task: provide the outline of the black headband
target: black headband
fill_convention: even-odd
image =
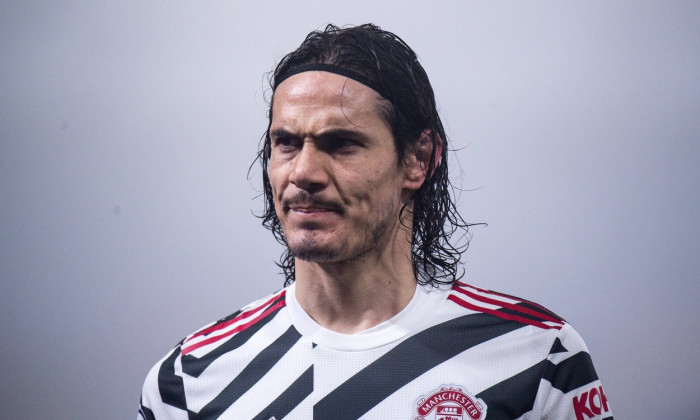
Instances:
[[[384,98],[388,99],[387,95],[385,95],[380,87],[376,82],[361,74],[352,70],[332,64],[318,63],[312,63],[296,67],[277,77],[275,81],[275,89],[285,80],[290,77],[297,74],[308,71],[323,71],[338,74],[352,79],[369,87],[377,92]]]

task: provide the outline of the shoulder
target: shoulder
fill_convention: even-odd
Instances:
[[[461,282],[455,282],[447,298],[453,305],[452,310],[468,316],[479,319],[478,326],[489,331],[490,340],[484,342],[497,357],[498,364],[510,366],[527,361],[526,365],[530,368],[517,375],[518,381],[523,382],[523,375],[527,372],[532,372],[532,389],[537,389],[531,412],[535,418],[611,418],[611,410],[586,345],[579,333],[565,320],[543,306],[525,299],[477,287]]]
[[[186,337],[181,344],[181,351],[183,356],[188,354],[198,349],[208,347],[228,337],[245,331],[268,320],[281,309],[286,306],[286,295],[287,289],[285,288],[253,302],[245,306],[239,310],[204,327],[192,334]]]
[[[579,351],[586,351],[585,346],[576,331],[562,318],[545,307],[532,301],[470,285],[463,282],[456,282],[450,290],[446,300],[446,311],[456,322],[462,334],[481,337],[479,344],[502,364],[506,359],[511,363],[521,363],[526,360],[533,364],[540,364],[540,369],[544,368],[546,361],[555,353],[559,353],[562,348],[566,348],[566,355],[570,356]]]
[[[505,320],[532,326],[545,330],[561,330],[567,322],[562,318],[543,306],[531,301],[505,294],[473,286],[463,282],[458,281],[454,283],[447,299],[462,308],[472,312],[481,313]]]
[[[175,419],[184,414],[186,420],[188,408],[185,397],[185,387],[184,374],[198,376],[207,366],[215,361],[221,353],[226,351],[225,347],[237,347],[274,318],[286,305],[285,295],[288,289],[283,289],[247,305],[232,314],[207,325],[183,339],[152,367],[145,380],[142,391],[141,406],[142,417],[148,419],[151,412]]]

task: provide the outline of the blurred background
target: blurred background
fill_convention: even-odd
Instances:
[[[617,419],[698,419],[700,386],[700,16],[698,1],[496,1],[353,1],[184,2],[146,1],[95,2],[2,1],[0,10],[0,419],[135,419],[142,382],[149,368],[185,335],[282,286],[283,280],[274,262],[282,250],[253,215],[261,210],[259,168],[249,169],[266,125],[266,73],[310,31],[332,22],[340,25],[373,22],[401,36],[418,54],[432,82],[453,151],[450,164],[461,210],[467,221],[488,223],[488,227],[473,227],[471,247],[465,255],[465,282],[535,300],[569,320],[586,340]]]

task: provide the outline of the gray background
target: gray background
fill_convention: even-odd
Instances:
[[[43,2],[5,1],[0,4],[0,356],[0,417],[4,419],[133,419],[145,373],[180,337],[282,286],[274,260],[282,250],[251,214],[260,210],[258,168],[246,176],[266,124],[265,73],[310,31],[331,22],[343,24],[371,21],[399,34],[417,51],[432,80],[448,135],[457,151],[452,155],[454,183],[462,188],[458,206],[469,221],[489,223],[473,229],[473,243],[466,255],[466,282],[536,300],[568,319],[585,337],[618,419],[697,418],[700,375],[700,255],[700,5],[695,1],[467,2],[329,2],[321,1],[269,2]]]

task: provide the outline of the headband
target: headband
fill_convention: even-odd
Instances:
[[[376,91],[384,98],[388,99],[388,95],[385,95],[379,84],[375,81],[359,73],[349,69],[332,64],[318,63],[312,63],[299,66],[292,69],[282,75],[277,77],[275,89],[284,81],[291,76],[308,71],[323,71],[333,73],[347,77],[356,81]]]

